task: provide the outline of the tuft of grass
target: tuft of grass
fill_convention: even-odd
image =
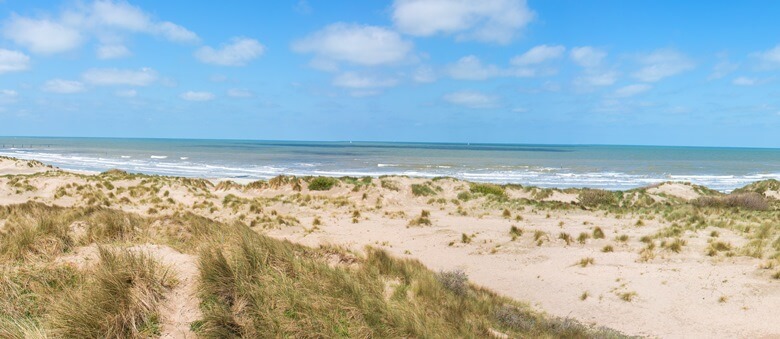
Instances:
[[[584,301],[589,297],[589,293],[588,291],[584,291],[580,296],[580,300],[583,301]]]
[[[523,232],[523,230],[514,225],[510,227],[510,229],[509,233],[512,238],[513,241],[522,236]]]
[[[435,190],[428,185],[422,184],[412,184],[411,186],[412,194],[415,196],[434,196],[437,194]]]
[[[605,253],[610,253],[614,251],[614,249],[612,245],[607,245],[603,247],[601,251]]]
[[[594,240],[595,239],[604,239],[605,237],[605,235],[603,231],[600,227],[595,227],[592,232]]]
[[[502,213],[503,218],[507,219],[511,219],[512,215],[512,213],[508,210],[510,209],[504,209]]]
[[[557,238],[562,240],[567,244],[565,245],[570,245],[573,240],[572,236],[570,234],[563,232],[561,232]]]
[[[580,233],[577,239],[577,241],[581,244],[585,244],[588,239],[590,238],[590,234],[585,232],[581,232],[583,233]]]
[[[472,239],[473,238],[464,233],[462,233],[461,241],[462,243],[467,244],[471,243]]]
[[[57,337],[82,338],[113,337],[143,337],[159,335],[159,313],[158,308],[164,293],[171,283],[167,269],[146,254],[130,252],[126,250],[112,251],[100,247],[99,252],[100,263],[93,269],[84,289],[75,289],[64,295],[62,299],[53,306],[50,322],[53,334]]]
[[[713,241],[711,242],[710,242],[706,250],[707,255],[710,256],[715,256],[720,252],[727,252],[732,250],[732,248],[731,244],[726,242],[720,241]]]
[[[577,262],[577,265],[584,268],[595,263],[595,260],[591,257],[585,257],[587,258],[583,258]]]
[[[474,194],[481,194],[487,196],[493,196],[499,198],[505,198],[506,196],[504,189],[500,186],[492,184],[472,184],[470,187],[470,192]]]
[[[635,298],[637,295],[637,293],[632,291],[630,292],[625,292],[621,293],[618,295],[621,300],[628,302],[632,302]]]
[[[675,253],[680,253],[682,249],[686,244],[686,240],[679,238],[675,238],[674,240],[668,243],[664,242],[662,243],[661,247],[663,247],[670,251],[674,252]]]

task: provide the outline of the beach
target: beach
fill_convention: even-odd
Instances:
[[[780,301],[776,220],[780,185],[771,180],[754,183],[729,194],[685,182],[667,182],[625,191],[538,188],[529,186],[475,183],[452,178],[426,178],[398,176],[328,178],[279,176],[269,180],[236,182],[224,179],[205,179],[142,175],[116,171],[92,174],[63,171],[41,163],[5,158],[0,163],[0,206],[32,202],[68,207],[102,206],[153,218],[188,213],[227,223],[240,222],[260,234],[309,246],[336,246],[364,254],[368,246],[385,250],[393,256],[418,260],[433,271],[463,270],[471,283],[528,305],[534,310],[555,317],[572,318],[589,325],[607,327],[629,335],[671,338],[694,337],[771,337],[780,335],[780,326],[773,320],[774,308]]]

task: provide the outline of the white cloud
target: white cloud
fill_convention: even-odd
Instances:
[[[456,63],[446,67],[446,71],[449,76],[455,79],[472,80],[485,80],[494,77],[500,76],[506,73],[494,65],[484,65],[475,55],[470,55],[459,59]]]
[[[101,45],[97,47],[96,54],[99,59],[113,59],[125,57],[130,56],[131,52],[123,45],[114,44],[116,45]]]
[[[264,53],[265,47],[256,40],[248,38],[237,37],[230,40],[230,42],[221,46],[218,50],[208,46],[202,47],[196,51],[195,55],[201,62],[224,66],[244,66],[250,61],[260,56]]]
[[[190,31],[183,27],[173,23],[169,22],[162,22],[154,26],[151,32],[162,36],[166,38],[171,41],[181,43],[195,43],[201,40],[194,32]]]
[[[708,76],[708,80],[719,79],[735,71],[739,68],[739,63],[733,63],[729,61],[727,56],[725,53],[721,53],[717,56],[720,60],[718,63],[714,65],[712,73]]]
[[[292,50],[301,53],[315,53],[315,59],[350,62],[356,64],[371,66],[396,63],[405,60],[413,47],[412,43],[403,39],[397,32],[380,27],[374,26],[340,23],[334,23],[292,44]]]
[[[254,96],[254,92],[244,89],[230,89],[227,91],[227,95],[231,97],[238,98],[249,98]]]
[[[521,66],[539,64],[549,60],[560,58],[565,53],[565,47],[558,45],[556,46],[540,45],[532,48],[526,52],[511,59],[511,64]]]
[[[756,79],[743,76],[741,76],[736,78],[731,82],[735,85],[742,86],[751,86],[756,85],[758,81]]]
[[[580,47],[575,47],[571,49],[570,53],[570,57],[573,62],[582,67],[587,68],[594,68],[599,67],[602,63],[603,59],[607,56],[607,53],[597,48],[589,46],[584,46]]]
[[[80,82],[76,81],[72,81],[60,79],[52,79],[45,82],[42,88],[44,91],[48,92],[66,94],[76,93],[84,91],[84,85]]]
[[[579,86],[608,86],[614,84],[617,80],[619,76],[618,72],[612,70],[600,71],[593,70],[589,70],[584,72],[584,74],[578,77],[574,81],[574,83]]]
[[[533,20],[534,14],[527,6],[525,0],[482,0],[478,1],[466,0],[396,0],[393,5],[393,12],[392,16],[395,26],[404,33],[417,36],[431,36],[437,34],[456,34],[457,40],[473,40],[506,44],[516,36],[517,32]]]
[[[137,95],[137,91],[133,89],[128,89],[130,90],[119,90],[114,93],[117,95],[117,96],[130,98],[138,96]]]
[[[31,51],[36,53],[49,54],[62,52],[71,50],[81,45],[84,39],[81,33],[76,29],[48,19],[34,19],[23,17],[16,15],[12,15],[11,19],[4,24],[3,33],[6,38],[21,46],[25,47]]]
[[[766,51],[752,53],[751,56],[759,60],[761,64],[760,66],[764,68],[774,69],[775,68],[780,67],[780,45],[778,45],[773,48]]]
[[[30,57],[21,52],[3,49],[0,49],[0,74],[10,72],[14,72],[27,70],[29,67]]]
[[[369,76],[361,75],[354,72],[346,72],[334,78],[333,85],[340,87],[355,89],[370,89],[377,88],[392,87],[397,84],[397,80],[393,79],[381,79]]]
[[[66,13],[64,21],[86,28],[97,29],[107,28],[132,32],[143,33],[161,36],[171,41],[185,43],[199,42],[198,36],[194,33],[181,26],[171,22],[154,20],[151,15],[147,13],[140,8],[123,1],[99,0],[87,6]]]
[[[415,82],[422,83],[430,83],[436,81],[436,75],[434,71],[431,67],[427,66],[420,66],[413,72],[412,78]]]
[[[87,4],[77,3],[73,6],[64,10],[58,18],[47,17],[39,18],[24,17],[15,14],[4,24],[3,35],[8,39],[21,46],[25,47],[34,53],[51,54],[70,51],[80,46],[89,38],[93,36],[107,44],[106,37],[114,44],[122,40],[123,33],[141,33],[159,36],[171,41],[192,43],[199,41],[198,35],[179,25],[165,21],[156,21],[151,15],[139,8],[124,1],[98,0]]]
[[[209,101],[214,99],[215,95],[209,92],[197,91],[189,91],[182,93],[180,96],[181,99],[189,101]]]
[[[0,104],[10,104],[16,102],[18,97],[18,92],[14,90],[5,89],[1,89],[3,90],[0,90]]]
[[[640,94],[649,90],[653,87],[647,84],[632,84],[619,88],[615,90],[614,95],[618,97],[629,97]]]
[[[694,68],[695,64],[684,55],[676,51],[665,49],[655,51],[638,57],[637,60],[642,67],[632,75],[643,82],[655,82],[663,79],[683,72]]]
[[[497,97],[491,96],[475,91],[459,91],[444,95],[444,100],[452,104],[477,109],[484,109],[497,107],[498,99]]]
[[[88,70],[82,74],[82,78],[85,82],[96,85],[118,85],[141,86],[146,86],[156,81],[158,77],[157,72],[150,68],[142,68],[138,70],[132,70],[109,68],[107,69],[92,69]]]

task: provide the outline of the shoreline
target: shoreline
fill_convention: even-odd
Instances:
[[[498,186],[444,178],[432,179],[403,177],[326,179],[285,177],[239,184],[233,181],[138,175],[113,170],[90,176],[63,171],[45,173],[48,168],[41,163],[0,160],[0,206],[31,201],[64,206],[107,206],[153,218],[189,212],[225,223],[240,222],[265,235],[310,246],[337,246],[361,253],[368,246],[378,247],[400,258],[415,258],[434,271],[463,270],[472,282],[513,299],[527,302],[536,310],[558,317],[572,317],[584,323],[609,327],[631,335],[668,337],[725,336],[742,337],[780,335],[780,325],[770,319],[780,300],[780,288],[774,275],[780,276],[780,251],[771,243],[780,237],[780,229],[773,226],[780,210],[780,185],[771,180],[752,183],[730,196],[693,184],[669,183],[625,191],[609,191],[573,189],[545,189],[516,185]]]

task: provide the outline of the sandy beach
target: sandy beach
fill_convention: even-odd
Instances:
[[[769,182],[755,184],[764,205],[758,211],[743,207],[709,207],[701,203],[703,197],[722,197],[718,192],[684,183],[666,183],[649,188],[620,193],[603,204],[590,204],[581,190],[562,190],[476,184],[445,178],[433,180],[401,177],[327,179],[322,189],[299,178],[281,177],[269,181],[241,184],[230,181],[140,176],[117,171],[94,175],[78,174],[51,168],[39,163],[4,158],[0,163],[0,206],[34,201],[59,206],[105,206],[146,216],[169,215],[186,211],[219,221],[244,223],[257,232],[310,246],[337,245],[362,253],[367,246],[382,248],[399,257],[415,258],[434,271],[463,269],[471,282],[527,304],[538,311],[559,317],[570,317],[587,324],[609,327],[629,335],[670,338],[699,337],[780,337],[780,325],[774,319],[774,311],[780,300],[776,251],[778,231],[770,225],[777,220],[777,186]]]

